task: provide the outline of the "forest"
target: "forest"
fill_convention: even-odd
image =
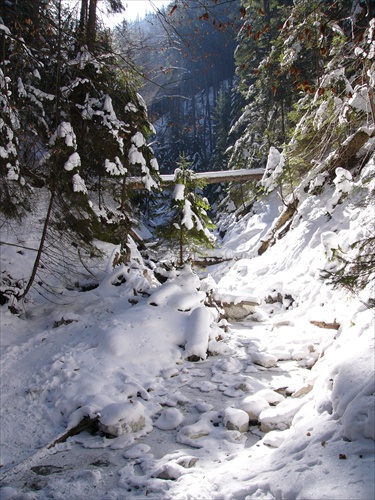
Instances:
[[[252,499],[370,499],[374,498],[375,414],[374,387],[375,165],[375,4],[368,0],[172,0],[167,4],[150,0],[151,12],[135,21],[127,21],[125,0],[7,0],[0,3],[0,227],[1,439],[0,462],[1,498],[59,498]],[[124,14],[124,20],[114,27],[107,22],[109,13]],[[219,172],[232,172],[225,182]]]

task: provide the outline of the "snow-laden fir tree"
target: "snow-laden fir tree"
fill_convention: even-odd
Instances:
[[[178,251],[178,264],[181,265],[188,259],[192,252],[198,252],[203,248],[212,248],[215,240],[210,231],[214,227],[207,213],[210,207],[207,199],[200,194],[201,191],[206,184],[204,180],[197,178],[193,170],[188,167],[192,166],[183,154],[174,173],[174,178],[173,189],[169,207],[157,231],[161,237],[177,247]]]
[[[59,2],[47,1],[35,3],[35,17],[27,10],[22,10],[23,3],[0,5],[0,45],[3,51],[0,67],[0,213],[3,221],[22,214],[21,207],[30,209],[42,198],[46,198],[46,213],[34,267],[21,295],[25,297],[32,285],[44,286],[49,276],[59,274],[58,284],[68,276],[77,276],[74,263],[86,254],[88,259],[98,253],[94,241],[98,239],[119,245],[118,262],[126,262],[129,258],[128,235],[133,222],[135,205],[130,188],[126,182],[128,176],[139,176],[148,191],[157,185],[158,165],[146,138],[153,132],[143,99],[136,93],[136,84],[131,73],[119,68],[108,34],[96,24],[94,32],[90,27],[90,16],[81,16],[80,21]],[[91,20],[95,20],[96,1],[82,2],[82,7],[90,5]],[[44,277],[39,274],[41,269],[48,270]]]

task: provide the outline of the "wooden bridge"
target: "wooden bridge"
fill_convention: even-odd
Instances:
[[[200,179],[205,179],[207,184],[233,182],[242,182],[250,180],[260,180],[266,170],[259,168],[257,169],[245,169],[222,171],[198,172],[195,173],[195,178]],[[130,185],[136,189],[144,189],[144,185],[139,177],[131,177],[127,179],[127,184]],[[160,175],[162,187],[174,182],[175,174],[170,174],[166,175]]]

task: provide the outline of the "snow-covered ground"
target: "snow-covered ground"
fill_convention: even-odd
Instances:
[[[347,197],[338,204],[333,203],[335,186],[328,187],[320,196],[308,195],[301,201],[289,232],[260,256],[256,255],[262,238],[266,237],[279,210],[276,196],[256,205],[250,213],[237,222],[229,217],[222,225],[227,230],[220,253],[231,260],[204,270],[187,267],[171,274],[167,282],[159,286],[140,258],[133,265],[111,268],[113,248],[107,247],[108,260],[99,271],[100,286],[87,292],[67,291],[56,305],[42,300],[28,303],[23,317],[12,315],[5,306],[1,307],[1,499],[113,499],[136,498],[174,499],[260,499],[372,500],[375,496],[374,310],[367,307],[373,288],[371,284],[358,296],[331,289],[321,278],[321,271],[333,267],[335,251],[350,252],[352,243],[368,235],[374,223],[373,182],[374,161],[370,161],[358,180],[349,184]],[[17,253],[18,247],[2,246],[1,268],[27,270],[33,252]],[[1,236],[15,244],[17,233],[13,225],[12,232]],[[238,319],[222,319],[225,310]],[[83,430],[76,427],[84,421],[92,426]]]

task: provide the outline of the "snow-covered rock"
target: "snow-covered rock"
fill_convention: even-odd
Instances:
[[[308,401],[304,399],[297,399],[287,398],[275,407],[271,407],[261,412],[259,416],[259,420],[261,423],[261,430],[264,432],[277,429],[282,430],[288,429],[290,426],[294,417],[304,404]]]
[[[243,433],[248,431],[249,427],[249,416],[247,412],[241,409],[237,408],[233,408],[229,407],[224,410],[223,419],[224,424],[228,430],[234,430]]]
[[[182,427],[178,432],[176,438],[177,443],[185,444],[191,446],[195,448],[200,448],[202,445],[197,441],[201,438],[209,435],[213,430],[213,426],[209,419],[207,419],[205,413],[200,420],[194,424]]]
[[[258,391],[255,396],[260,397],[264,399],[271,405],[276,405],[284,400],[285,398],[283,395],[273,390],[269,389],[263,389],[259,391]]]
[[[231,292],[214,292],[214,298],[220,305],[224,310],[225,314],[228,319],[239,320],[246,318],[250,314],[255,312],[257,307],[261,304],[261,300],[256,296],[237,293]]]
[[[182,414],[178,409],[174,408],[169,408],[164,410],[160,416],[154,424],[157,427],[162,430],[171,430],[176,428],[183,422],[184,418]]]
[[[258,351],[260,352],[253,352],[251,356],[252,362],[256,364],[266,368],[270,368],[276,366],[277,362],[277,357],[269,353]]]
[[[258,422],[258,419],[261,412],[266,409],[270,406],[268,402],[265,399],[258,395],[254,395],[252,396],[248,396],[243,399],[237,404],[237,408],[238,408],[246,412],[251,424]]]
[[[152,477],[160,479],[171,480],[176,480],[188,472],[187,469],[177,463],[170,463],[164,464],[159,467],[152,473]]]
[[[196,308],[191,312],[186,329],[186,337],[185,352],[184,354],[186,358],[195,357],[199,359],[206,359],[210,334],[210,327],[213,318],[208,308],[202,306]]]
[[[146,425],[145,414],[145,409],[141,402],[135,401],[134,402],[114,403],[108,405],[101,411],[99,419],[99,426],[100,430],[107,434],[114,436],[121,436],[122,434],[135,433],[141,430]]]

